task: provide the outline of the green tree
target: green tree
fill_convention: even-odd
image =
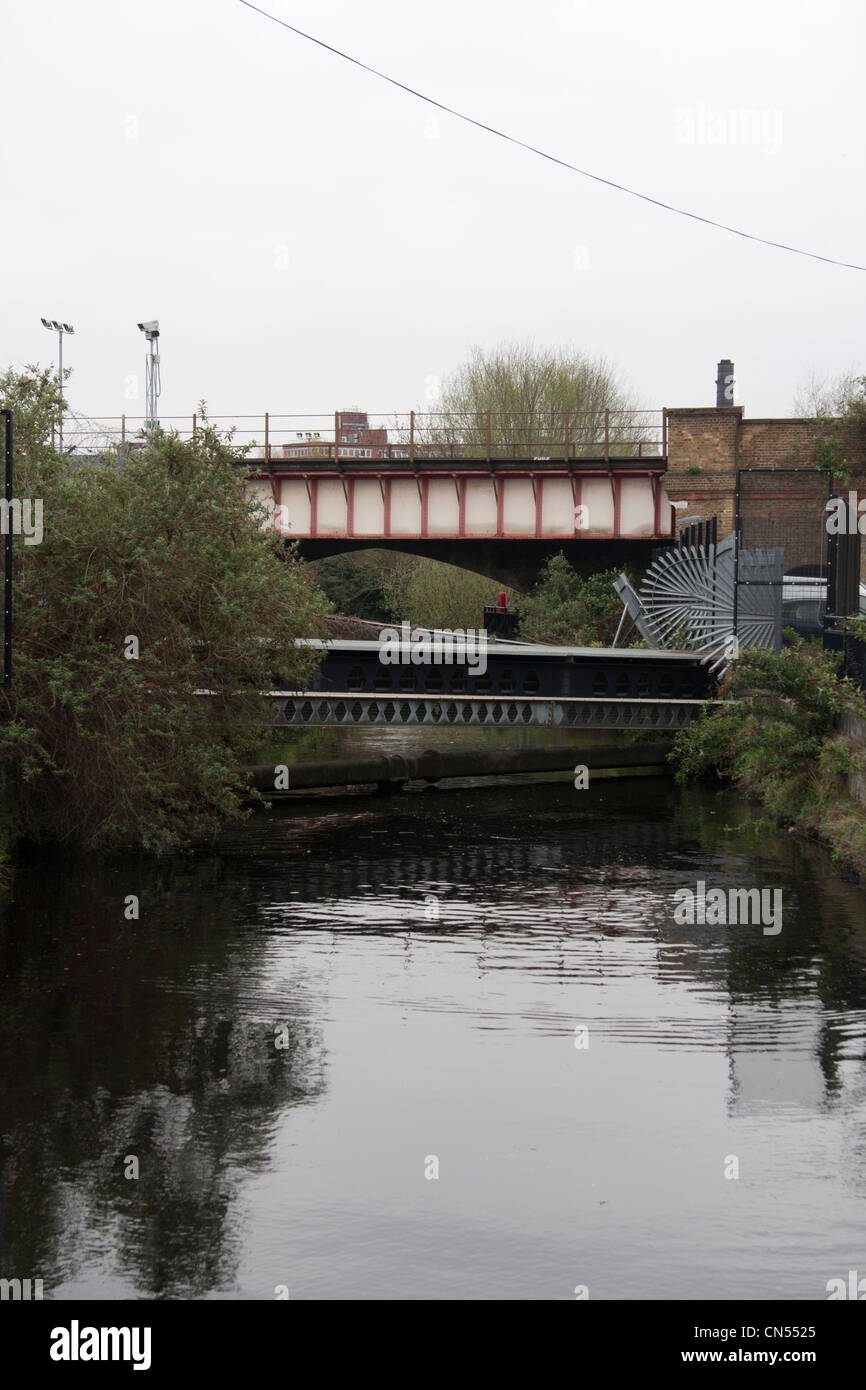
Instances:
[[[534,590],[521,604],[520,636],[525,639],[558,645],[607,646],[612,642],[621,616],[622,603],[612,585],[619,572],[615,569],[586,576],[578,575],[561,552],[548,561]]]
[[[42,499],[44,534],[41,544],[16,543],[14,672],[11,687],[0,694],[0,752],[22,831],[36,841],[75,841],[86,847],[124,843],[162,852],[213,834],[225,820],[243,815],[245,786],[239,769],[261,741],[265,712],[258,692],[278,679],[302,688],[316,659],[295,645],[295,638],[320,633],[326,603],[293,553],[262,526],[263,511],[244,496],[240,451],[206,424],[193,443],[158,430],[146,446],[127,455],[71,462],[58,456],[46,442],[57,406],[56,380],[34,367],[19,376],[9,371],[0,380],[0,400],[16,409],[16,496]]]
[[[373,621],[387,621],[389,615],[384,594],[385,576],[394,563],[394,557],[388,552],[380,550],[367,550],[354,553],[339,553],[316,562],[311,567],[317,584],[333,605],[336,613]]]
[[[637,452],[637,442],[647,439],[647,419],[635,412],[636,403],[623,384],[618,370],[602,357],[592,358],[572,348],[537,347],[531,342],[508,342],[489,350],[473,346],[464,361],[444,382],[437,410],[448,416],[447,420],[433,418],[428,428],[445,442],[473,443],[481,453],[486,447],[488,412],[491,445],[519,457],[548,447],[564,446],[567,413],[573,456],[597,455],[605,434],[605,411],[610,412],[608,424],[611,446],[622,452]]]
[[[470,571],[442,562],[422,557],[401,554],[384,580],[385,601],[392,620],[398,622],[405,620],[429,628],[480,628],[483,624],[483,609],[494,602],[498,586],[491,580]]]

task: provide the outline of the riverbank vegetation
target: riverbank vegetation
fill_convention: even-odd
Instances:
[[[707,706],[701,718],[677,733],[671,755],[680,784],[702,777],[722,778],[764,806],[770,820],[826,842],[839,866],[866,875],[866,808],[849,792],[849,779],[866,771],[866,752],[838,729],[839,716],[847,713],[866,720],[866,705],[857,685],[838,676],[839,658],[816,643],[797,642],[778,653],[758,649],[744,650],[720,689],[720,697],[735,704]]]
[[[578,574],[561,552],[551,558],[543,568],[533,589],[526,594],[507,588],[509,608],[520,612],[519,637],[524,640],[561,645],[604,646],[612,643],[623,607],[612,585],[619,571],[610,570],[589,575]],[[422,626],[452,629],[479,628],[483,625],[484,607],[494,605],[500,584],[474,572],[428,558],[400,555],[382,575],[383,600],[391,622],[407,620]]]
[[[0,401],[15,410],[15,496],[42,501],[44,536],[37,545],[16,537],[14,591],[14,666],[11,686],[0,693],[0,763],[20,834],[35,842],[74,843],[86,848],[122,843],[158,852],[179,848],[214,834],[226,821],[244,815],[244,785],[238,772],[261,740],[262,705],[256,691],[272,686],[275,677],[302,687],[316,661],[294,645],[295,638],[322,633],[326,602],[303,566],[278,538],[262,529],[262,511],[244,496],[238,449],[205,422],[193,442],[159,430],[136,449],[80,459],[58,455],[49,442],[59,405],[54,374],[33,368],[0,378]]]
[[[585,575],[578,574],[561,552],[550,559],[542,571],[534,589],[521,603],[520,636],[524,639],[544,643],[577,646],[609,646],[613,641],[622,611],[622,603],[612,584],[619,574],[616,569]]]
[[[382,582],[385,605],[392,622],[410,621],[425,627],[455,629],[479,629],[483,626],[484,606],[494,604],[499,586],[496,582],[470,570],[429,558],[401,554],[396,556],[393,565],[383,573]]]

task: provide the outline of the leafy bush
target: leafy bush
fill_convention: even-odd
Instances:
[[[244,496],[238,450],[206,424],[193,443],[159,431],[140,452],[73,464],[50,449],[45,436],[57,404],[52,378],[32,367],[24,378],[8,372],[0,381],[0,399],[16,408],[16,495],[44,499],[44,538],[39,545],[16,544],[14,673],[11,687],[0,693],[0,754],[23,833],[38,841],[74,841],[86,847],[122,843],[159,851],[181,847],[243,814],[244,787],[238,768],[261,740],[263,709],[257,690],[271,687],[275,676],[301,687],[316,661],[293,640],[320,632],[326,603],[307,577],[305,568],[262,523],[262,511]]]
[[[613,569],[588,576],[579,575],[560,552],[547,563],[533,592],[521,605],[520,635],[527,639],[550,644],[586,646],[607,646],[612,642],[621,616],[622,603],[612,585],[619,572]]]
[[[333,605],[335,612],[367,620],[386,622],[389,616],[384,594],[385,577],[394,564],[394,558],[389,552],[378,550],[365,551],[355,553],[339,553],[316,562],[311,566],[316,583]]]
[[[385,575],[382,582],[385,604],[393,622],[411,621],[425,627],[454,629],[481,628],[483,624],[483,609],[494,602],[499,585],[494,581],[469,570],[428,558],[399,554],[391,570]],[[512,604],[518,601],[512,593],[509,600]]]
[[[852,767],[850,747],[832,731],[836,719],[843,711],[866,717],[866,707],[855,684],[838,678],[839,656],[824,651],[817,643],[801,644],[775,652],[753,649],[743,652],[720,691],[721,698],[736,703],[706,706],[701,718],[677,733],[671,756],[677,765],[676,777],[681,783],[711,773],[731,779],[741,790],[761,800],[777,820],[814,829],[825,806],[841,794],[840,780]]]

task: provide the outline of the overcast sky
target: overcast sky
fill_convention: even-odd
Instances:
[[[735,360],[737,400],[750,416],[786,414],[810,368],[827,377],[866,365],[863,338],[866,275],[755,244],[664,211],[574,174],[440,112],[270,22],[235,0],[4,0],[2,82],[2,365],[56,361],[56,340],[39,324],[42,315],[75,325],[65,348],[70,406],[93,416],[142,413],[144,342],[136,321],[160,319],[164,415],[191,413],[204,398],[213,414],[328,411],[353,406],[376,411],[419,409],[471,345],[532,336],[540,344],[569,344],[617,363],[645,406],[713,405],[717,359]],[[866,13],[862,0],[535,0],[262,0],[262,7],[450,106],[601,176],[740,229],[846,261],[866,264],[863,67]]]

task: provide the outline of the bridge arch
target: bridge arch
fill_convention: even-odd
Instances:
[[[349,554],[372,550],[385,550],[437,560],[480,575],[499,585],[525,593],[533,588],[548,560],[560,552],[578,573],[587,575],[611,568],[642,570],[650,561],[659,541],[615,538],[590,542],[565,538],[554,540],[505,540],[475,538],[469,543],[465,540],[429,540],[409,538],[366,539],[345,537],[300,538],[299,546],[300,557],[311,562],[339,554]]]

